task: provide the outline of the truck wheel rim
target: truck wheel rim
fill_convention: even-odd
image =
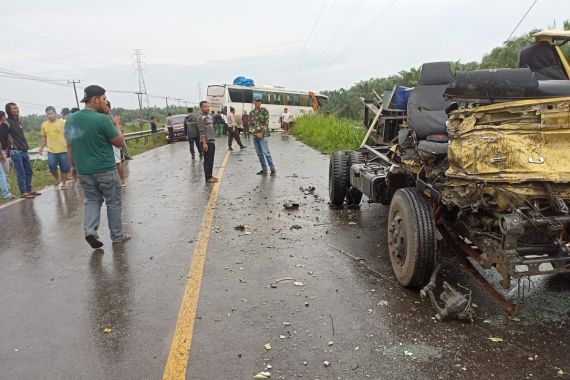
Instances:
[[[404,220],[397,211],[391,223],[390,234],[390,243],[392,247],[392,255],[398,265],[403,266],[405,262],[406,256],[406,230]]]

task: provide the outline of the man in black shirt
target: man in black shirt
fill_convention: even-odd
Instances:
[[[151,116],[150,121],[151,131],[153,139],[153,140],[156,144],[157,140],[157,132],[158,128],[156,123],[156,119],[155,116]]]
[[[19,191],[22,198],[32,199],[36,196],[42,194],[36,191],[32,191],[32,180],[33,172],[31,162],[28,155],[28,144],[24,134],[24,127],[19,119],[19,107],[14,103],[9,103],[4,107],[8,116],[8,148],[10,151],[10,156],[15,168]]]
[[[188,138],[192,160],[195,160],[195,155],[194,144],[196,147],[201,160],[203,156],[202,148],[200,142],[200,136],[198,127],[197,122],[197,116],[193,112],[193,108],[188,108],[187,110],[188,114],[184,121],[184,128],[186,132]]]

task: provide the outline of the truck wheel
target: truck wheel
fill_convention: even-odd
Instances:
[[[357,189],[349,184],[349,187],[346,198],[346,204],[353,206],[358,206],[361,202],[363,193]],[[350,179],[350,167],[354,164],[360,164],[364,163],[364,157],[362,153],[357,151],[349,151],[348,154],[349,158],[348,171],[349,181]]]
[[[428,201],[414,188],[403,188],[396,191],[392,199],[390,206],[388,224],[388,239],[390,259],[394,273],[399,283],[406,287],[419,287],[424,285],[428,282],[433,269],[436,256],[436,230],[432,209]]]
[[[341,207],[347,194],[350,179],[349,174],[349,156],[343,151],[337,151],[332,154],[329,167],[329,196],[331,205],[337,207]]]

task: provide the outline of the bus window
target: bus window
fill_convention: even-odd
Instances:
[[[236,103],[252,103],[253,99],[253,90],[249,89],[229,88],[229,91],[230,101]]]
[[[309,107],[310,105],[310,99],[308,95],[300,95],[299,98],[299,105],[303,107]]]
[[[207,95],[210,96],[224,96],[225,94],[225,87],[223,86],[212,85],[207,87]]]
[[[299,104],[299,99],[298,95],[294,95],[288,94],[290,95],[286,95],[286,105],[294,106],[298,106]]]
[[[271,104],[280,105],[282,105],[282,94],[276,93],[272,93],[271,96]]]

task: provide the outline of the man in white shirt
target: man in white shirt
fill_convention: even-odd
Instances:
[[[281,124],[283,131],[283,136],[288,136],[289,127],[290,119],[291,121],[291,116],[288,112],[288,110],[289,109],[285,108],[283,113],[281,116]]]

